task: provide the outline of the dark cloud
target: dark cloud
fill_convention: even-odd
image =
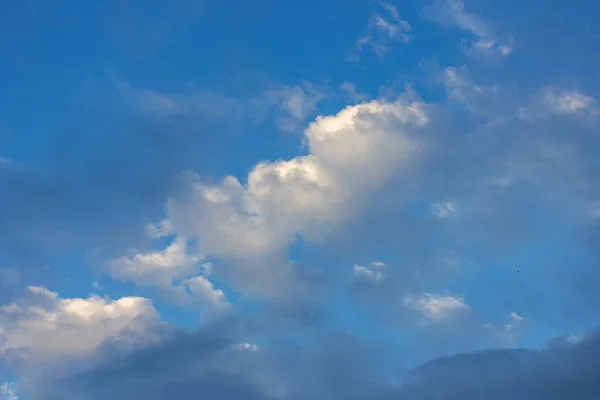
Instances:
[[[578,344],[570,344],[566,338],[560,338],[543,351],[520,350],[500,350],[458,355],[433,361],[413,370],[411,378],[415,380],[399,390],[388,398],[429,399],[514,399],[551,400],[574,399],[583,400],[599,398],[600,392],[600,365],[598,356],[600,351],[600,335],[595,332]]]
[[[266,399],[259,388],[226,371],[219,371],[217,364],[223,362],[224,353],[235,351],[231,340],[205,332],[196,334],[188,333],[176,333],[155,347],[130,354],[110,358],[97,367],[69,378],[63,378],[53,384],[37,389],[34,398],[39,399],[129,399],[133,398],[156,399],[179,398],[229,398]],[[210,367],[213,362],[216,368]]]
[[[309,342],[292,346],[277,342],[266,343],[255,350],[241,350],[231,337],[219,336],[219,330],[190,333],[175,333],[154,347],[114,357],[105,357],[104,361],[80,373],[54,380],[47,380],[35,387],[32,398],[38,400],[71,399],[92,400],[141,398],[155,400],[174,398],[233,399],[373,399],[377,400],[408,399],[466,399],[580,400],[597,399],[600,393],[600,334],[594,332],[583,338],[560,337],[550,342],[545,350],[508,349],[459,354],[433,360],[411,370],[402,370],[400,357],[388,348],[360,340],[350,335],[314,335]]]

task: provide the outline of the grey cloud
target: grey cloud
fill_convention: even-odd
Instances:
[[[501,350],[459,355],[436,360],[422,366],[414,371],[411,378],[415,380],[389,398],[448,399],[513,399],[552,400],[573,399],[584,400],[597,398],[600,394],[600,364],[598,358],[600,347],[600,337],[596,332],[578,344],[570,345],[563,339],[559,339],[551,346],[543,351],[521,350]]]
[[[576,342],[566,337],[554,339],[544,350],[509,349],[460,354],[433,360],[411,370],[402,369],[400,355],[346,335],[313,336],[314,341],[295,350],[276,342],[260,347],[258,351],[242,351],[235,347],[231,338],[225,338],[214,331],[190,333],[178,333],[156,347],[111,359],[82,373],[58,380],[44,382],[33,398],[37,400],[70,399],[94,400],[139,398],[156,399],[197,397],[207,399],[372,399],[381,400],[404,399],[518,399],[537,400],[596,399],[600,394],[600,362],[600,336],[594,332]]]
[[[135,241],[143,232],[143,226],[161,212],[165,198],[177,185],[177,174],[191,162],[190,156],[214,151],[210,137],[200,132],[183,132],[182,127],[163,125],[150,125],[134,120],[124,122],[122,126],[115,127],[100,121],[94,129],[83,127],[72,134],[56,137],[45,156],[49,160],[43,172],[33,167],[16,170],[0,169],[0,191],[4,194],[0,200],[0,218],[3,222],[0,232],[2,253],[13,263],[46,263],[49,256],[59,254],[75,245],[91,248],[127,240]]]

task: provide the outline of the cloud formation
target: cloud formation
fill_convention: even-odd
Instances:
[[[137,297],[125,297],[114,300],[97,296],[86,298],[59,298],[58,294],[42,287],[29,287],[27,295],[19,301],[0,307],[0,357],[5,360],[12,359],[16,362],[41,363],[76,358],[84,358],[92,355],[101,344],[110,339],[129,339],[132,347],[152,338],[147,335],[151,327],[159,324],[160,320],[151,300]]]
[[[448,295],[444,295],[428,293],[424,293],[418,296],[412,295],[406,295],[403,301],[403,305],[408,308],[413,309],[421,313],[427,318],[434,321],[441,321],[448,318],[451,318],[458,313],[469,310],[470,306],[464,302],[464,298]]]
[[[569,61],[583,44],[573,40],[566,55],[552,42],[553,55],[547,58],[533,51],[547,31],[526,32],[517,20],[509,24],[523,50],[512,56],[513,38],[481,14],[508,21],[509,14],[493,13],[497,6],[439,0],[422,13],[429,19],[458,29],[463,54],[500,63],[476,63],[442,40],[452,32],[417,20],[422,2],[403,2],[401,12],[390,2],[340,10],[326,2],[310,8],[278,3],[272,7],[207,5],[205,21],[188,26],[181,39],[144,59],[115,62],[125,72],[137,66],[135,80],[115,79],[83,85],[64,126],[53,126],[54,105],[36,106],[22,136],[40,143],[34,148],[19,141],[5,148],[4,130],[0,134],[0,207],[0,397],[51,400],[158,399],[179,398],[287,400],[398,399],[598,399],[598,376],[599,318],[600,178],[597,87],[590,50]],[[352,55],[373,51],[381,62],[394,43],[416,42],[390,63],[346,63],[338,50],[354,39],[366,15],[371,18]],[[522,11],[536,9],[535,1],[505,5],[525,25],[546,24]],[[59,44],[75,37],[101,59],[101,36],[60,35]],[[233,83],[231,65],[268,70],[274,80],[247,73]],[[18,121],[29,101],[12,101],[3,117]],[[15,80],[20,96],[39,89],[24,85],[19,73],[1,74]],[[544,15],[558,15],[556,4],[544,3]],[[72,69],[50,68],[34,49],[44,72]],[[53,91],[56,109],[61,108],[60,89]]]
[[[407,43],[413,39],[411,33],[412,27],[408,22],[402,19],[395,5],[390,3],[380,2],[381,8],[386,11],[384,13],[376,12],[372,14],[369,20],[369,27],[367,33],[356,41],[355,49],[346,56],[347,61],[358,61],[361,53],[367,46],[381,59],[385,56],[389,49],[390,43],[394,42]]]
[[[595,378],[599,366],[595,360],[599,347],[598,334],[593,332],[574,344],[565,337],[556,338],[543,350],[509,349],[460,354],[436,359],[414,368],[396,368],[396,372],[381,378],[368,373],[368,368],[359,367],[360,360],[353,358],[359,350],[363,355],[368,354],[368,344],[337,337],[338,343],[328,342],[331,346],[321,358],[314,351],[305,349],[303,358],[298,352],[273,345],[256,351],[242,351],[230,341],[213,336],[213,331],[190,334],[179,334],[152,348],[135,352],[118,361],[113,360],[71,377],[46,383],[45,394],[38,399],[78,398],[83,400],[112,398],[116,400],[130,398],[133,394],[149,399],[162,399],[167,396],[186,397],[201,394],[207,398],[284,399],[301,399],[309,395],[315,399],[343,399],[350,395],[348,388],[356,395],[378,400],[401,398],[440,399],[503,399],[507,398],[565,400],[573,397],[584,400],[594,399],[600,389]]]
[[[500,39],[497,33],[497,29],[493,24],[485,18],[476,15],[466,10],[464,4],[463,0],[436,0],[434,4],[425,10],[424,15],[427,18],[443,25],[456,27],[473,35],[476,39],[461,41],[461,46],[465,54],[480,57],[506,57],[512,53],[514,44],[514,38],[510,37],[504,40]]]
[[[180,237],[175,239],[164,250],[145,253],[140,253],[135,250],[131,250],[132,256],[122,256],[109,262],[107,266],[107,271],[112,277],[125,282],[130,281],[138,285],[148,285],[156,288],[173,301],[182,305],[195,305],[210,311],[216,311],[226,308],[227,300],[223,291],[215,288],[209,278],[213,265],[209,262],[202,262],[201,255],[193,255],[193,250],[189,248],[187,239]]]
[[[520,107],[517,111],[518,117],[528,121],[539,119],[545,119],[554,116],[572,116],[587,119],[597,119],[600,115],[600,106],[596,100],[592,97],[579,92],[578,90],[562,90],[552,87],[545,87],[532,97],[527,105]]]
[[[366,197],[419,154],[419,140],[414,132],[428,123],[427,106],[419,102],[409,102],[401,99],[395,102],[374,101],[348,107],[335,115],[318,117],[305,131],[309,154],[285,161],[261,162],[249,172],[246,185],[230,175],[219,185],[207,185],[195,176],[190,176],[188,196],[170,199],[167,208],[167,216],[176,232],[191,238],[198,238],[201,251],[237,265],[227,278],[236,288],[272,290],[274,286],[285,287],[286,274],[290,273],[280,261],[298,234],[309,240],[317,241],[349,217]]]

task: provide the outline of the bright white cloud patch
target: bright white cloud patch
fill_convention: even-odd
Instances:
[[[119,338],[126,333],[128,337],[138,344],[150,338],[147,333],[151,327],[159,323],[159,317],[150,299],[135,297],[125,297],[115,300],[94,296],[87,298],[59,298],[57,294],[41,287],[29,287],[27,296],[19,301],[0,307],[0,357],[16,357],[34,361],[45,361],[91,355],[105,340]]]
[[[444,295],[428,293],[424,293],[420,295],[406,295],[404,298],[403,303],[405,307],[419,312],[428,319],[435,321],[440,321],[450,319],[460,313],[469,310],[470,306],[464,302],[463,297],[456,297],[448,295]]]
[[[112,276],[125,281],[132,281],[139,284],[155,284],[163,286],[170,286],[174,278],[193,270],[194,267],[202,258],[188,254],[187,241],[185,238],[177,238],[165,249],[161,251],[154,251],[146,253],[139,253],[133,250],[134,255],[130,257],[124,256],[117,259],[109,263],[109,271]]]
[[[379,58],[383,58],[388,51],[389,43],[395,41],[403,43],[408,43],[413,39],[410,33],[412,29],[411,25],[406,21],[402,19],[396,7],[392,4],[381,2],[382,13],[376,12],[372,14],[369,20],[369,28],[367,34],[359,38],[356,43],[356,49],[347,56],[348,61],[357,61],[359,57],[358,54],[366,47],[370,47]]]
[[[505,40],[500,39],[493,24],[484,18],[476,15],[466,10],[462,0],[436,0],[434,5],[426,9],[425,17],[445,25],[457,27],[475,36],[474,40],[462,42],[466,54],[477,56],[492,56],[505,57],[511,54],[513,50],[513,38]]]
[[[176,301],[206,307],[213,310],[224,308],[227,303],[224,292],[214,287],[207,277],[211,274],[213,266],[207,262],[200,264],[202,257],[190,255],[186,238],[178,237],[164,250],[141,253],[132,250],[133,256],[124,256],[108,263],[108,271],[112,276],[124,281],[131,281],[137,284],[154,286],[164,291]],[[202,274],[196,276],[198,272]]]
[[[280,257],[298,234],[310,240],[318,240],[354,213],[363,199],[377,189],[401,168],[409,164],[421,151],[419,140],[414,131],[428,123],[427,107],[422,103],[400,100],[393,102],[373,101],[345,108],[336,115],[319,117],[304,131],[310,153],[284,161],[260,162],[249,172],[246,185],[231,176],[225,178],[220,185],[207,185],[191,174],[189,182],[189,197],[171,199],[167,204],[168,217],[177,233],[191,237],[198,237],[201,250],[209,255],[238,262],[237,272],[245,276],[239,283],[260,282],[266,284],[268,261]],[[279,261],[277,267],[281,272],[283,268]]]

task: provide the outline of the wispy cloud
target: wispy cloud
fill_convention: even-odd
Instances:
[[[448,200],[448,201],[437,203],[431,203],[431,211],[437,218],[442,219],[446,219],[451,217],[458,213],[456,205],[452,202]]]
[[[356,264],[353,269],[354,275],[358,278],[366,279],[370,280],[379,281],[384,277],[383,273],[374,269],[381,268],[385,266],[383,263],[373,262],[371,268]]]
[[[410,33],[412,29],[411,25],[406,21],[401,18],[396,6],[390,3],[380,2],[382,12],[375,12],[371,15],[367,32],[356,41],[355,47],[347,56],[348,61],[359,61],[359,53],[368,47],[380,58],[383,58],[387,53],[392,42],[408,43],[413,39]]]
[[[497,29],[492,22],[483,17],[477,15],[466,10],[462,0],[438,0],[431,6],[427,7],[424,11],[424,17],[428,19],[446,26],[453,26],[468,32],[476,38],[469,40],[466,39],[461,42],[465,54],[479,57],[482,56],[506,57],[512,53],[514,46],[514,38],[511,36],[503,39],[497,34]]]
[[[575,89],[561,89],[554,87],[546,87],[539,90],[529,101],[525,106],[521,107],[517,110],[517,116],[524,120],[530,121],[549,118],[553,116],[570,116],[586,118],[600,117],[600,104],[594,98]]]
[[[197,88],[191,91],[179,92],[162,92],[149,89],[135,88],[129,82],[119,79],[116,83],[119,92],[128,104],[142,114],[150,117],[167,118],[182,116],[213,119],[222,121],[244,123],[261,123],[271,117],[281,131],[286,132],[302,129],[306,120],[314,114],[319,103],[327,97],[326,91],[309,82],[299,85],[274,84],[258,93],[252,93],[240,96],[229,95],[210,89],[203,89]]]
[[[3,396],[2,400],[18,400],[19,398],[17,392],[16,386],[13,382],[8,382],[1,385],[0,386],[0,396],[1,394]]]

